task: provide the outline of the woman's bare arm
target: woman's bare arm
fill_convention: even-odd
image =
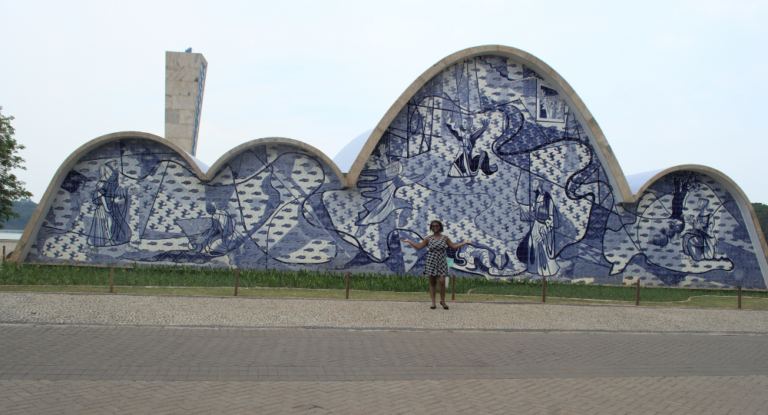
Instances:
[[[474,240],[470,239],[460,243],[456,244],[452,243],[450,239],[446,236],[446,242],[449,248],[457,250],[463,246],[474,242]]]
[[[428,243],[428,238],[430,237],[428,237],[423,240],[421,244],[418,245],[414,242],[407,238],[404,238],[400,240],[403,242],[407,242],[415,248],[415,249],[420,250],[426,247]]]

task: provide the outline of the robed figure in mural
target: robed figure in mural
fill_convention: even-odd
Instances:
[[[445,123],[450,132],[459,140],[461,148],[459,153],[455,159],[448,176],[451,177],[472,177],[477,176],[479,170],[487,175],[491,175],[499,169],[496,165],[490,165],[489,158],[486,151],[482,151],[477,155],[473,154],[477,140],[482,136],[487,129],[489,124],[488,119],[481,122],[482,126],[476,130],[472,130],[472,123],[471,119],[463,118],[462,123],[458,131],[450,125]]]
[[[237,223],[231,214],[225,211],[217,209],[214,203],[210,202],[206,204],[206,212],[212,215],[210,219],[200,220],[205,223],[203,230],[197,234],[187,236],[190,240],[189,247],[194,251],[207,253],[213,256],[221,256],[237,248],[245,241],[245,237],[236,230]]]
[[[115,161],[109,161],[100,168],[100,178],[92,194],[92,202],[96,207],[91,228],[88,235],[88,243],[95,248],[123,244],[129,241],[131,236],[127,218],[128,192],[119,186],[119,175]]]
[[[709,199],[704,198],[700,198],[697,202],[698,215],[687,215],[685,219],[688,224],[692,227],[692,230],[683,235],[683,250],[685,254],[690,256],[694,260],[698,261],[703,260],[715,260],[717,239],[714,234],[714,221],[712,217],[712,213],[708,212]]]
[[[551,196],[550,192],[546,191],[539,180],[534,180],[532,189],[533,193],[532,202],[529,212],[523,214],[523,220],[531,221],[531,228],[526,238],[522,241],[517,250],[517,255],[519,260],[526,263],[528,272],[544,276],[556,275],[560,268],[555,258],[555,230],[559,225],[558,213]]]

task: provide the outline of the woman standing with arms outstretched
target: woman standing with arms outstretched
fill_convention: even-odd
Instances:
[[[445,302],[445,278],[448,274],[448,270],[446,254],[446,249],[449,248],[457,250],[461,247],[474,241],[468,240],[458,244],[453,244],[448,237],[442,235],[443,225],[439,220],[435,220],[430,223],[430,229],[434,234],[426,237],[421,244],[417,244],[406,237],[400,241],[407,242],[417,250],[429,247],[424,270],[424,275],[429,277],[430,295],[432,303],[430,309],[436,309],[436,286],[439,285],[439,289],[441,301],[441,306],[446,310],[450,309]]]

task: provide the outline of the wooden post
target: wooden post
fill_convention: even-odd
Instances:
[[[455,299],[455,276],[452,276],[451,279],[451,300],[454,301]]]
[[[636,298],[636,306],[639,306],[640,296],[640,281],[639,276],[637,281]]]
[[[542,302],[545,303],[546,301],[546,277],[542,277]]]
[[[235,281],[234,292],[234,296],[238,296],[239,275],[239,268],[236,268],[235,271]]]
[[[742,294],[742,289],[740,285],[738,285],[738,309],[740,309],[742,308],[741,304]]]
[[[4,263],[6,258],[6,247],[7,246],[3,245],[3,248],[2,261],[0,262]]]
[[[111,265],[110,270],[110,288],[109,292],[112,293],[114,293],[114,272],[115,266],[113,265]]]
[[[346,290],[345,299],[349,299],[350,280],[350,274],[349,271],[346,275]]]

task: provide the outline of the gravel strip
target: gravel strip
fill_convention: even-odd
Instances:
[[[768,311],[694,309],[621,306],[588,306],[545,304],[449,303],[451,310],[430,310],[428,302],[251,298],[78,294],[0,293],[0,323],[94,324],[107,325],[258,327],[317,327],[363,329],[375,328],[444,330],[448,329],[481,330],[607,331],[648,332],[768,333]]]

